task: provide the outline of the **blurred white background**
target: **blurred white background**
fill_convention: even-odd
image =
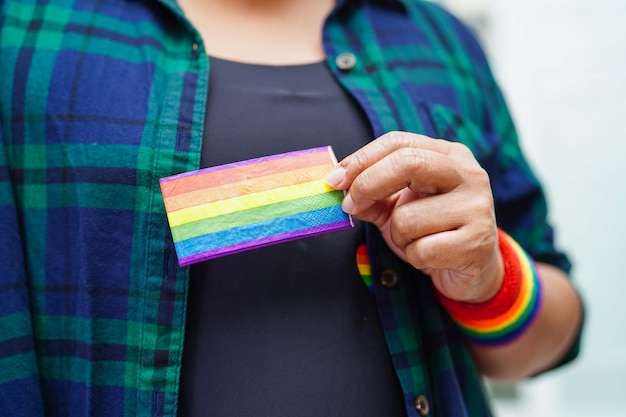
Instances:
[[[526,154],[546,188],[558,242],[571,255],[574,265],[573,277],[584,295],[587,307],[587,322],[582,355],[576,363],[566,368],[517,385],[506,395],[495,393],[494,406],[498,417],[532,416],[537,417],[626,416],[626,243],[626,56],[626,0],[441,0],[440,3],[477,29],[516,120]]]

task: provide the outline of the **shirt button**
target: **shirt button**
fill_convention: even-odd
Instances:
[[[420,416],[427,416],[429,413],[429,403],[427,398],[423,395],[420,395],[415,398],[415,407],[418,412]]]
[[[380,280],[381,284],[385,287],[388,288],[392,288],[396,286],[398,282],[398,277],[396,273],[392,270],[385,270],[381,272]]]
[[[348,71],[354,68],[357,62],[356,57],[353,53],[345,52],[336,56],[335,62],[338,68],[343,71]]]
[[[194,59],[198,57],[199,53],[198,54],[199,48],[199,44],[196,42],[195,41],[192,45],[192,58],[194,58]]]

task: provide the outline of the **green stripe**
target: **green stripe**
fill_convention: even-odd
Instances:
[[[26,352],[7,357],[0,358],[0,384],[2,384],[35,376],[39,373],[36,366],[36,361],[34,358],[33,352]]]
[[[0,333],[0,343],[26,336],[32,336],[32,327],[29,313],[25,312],[15,312],[17,313],[8,314],[0,317],[0,329],[3,329]]]
[[[43,379],[54,379],[58,375],[64,375],[63,380],[87,385],[88,386],[121,386],[119,375],[124,374],[125,362],[105,360],[101,361],[91,361],[88,359],[69,356],[53,356],[39,355],[40,367],[40,372]],[[150,387],[145,387],[145,389],[150,389]]]
[[[177,242],[220,231],[288,216],[308,212],[314,210],[340,205],[343,197],[343,192],[328,192],[304,198],[263,206],[257,207],[246,210],[181,225],[172,229],[172,234]]]
[[[12,169],[40,169],[66,167],[62,162],[64,156],[69,160],[74,162],[71,166],[83,166],[109,168],[137,168],[137,160],[140,149],[133,145],[93,144],[89,143],[79,144],[73,143],[71,144],[30,144],[13,146],[11,150],[13,158],[12,163]],[[33,121],[28,118],[31,126]]]
[[[373,282],[371,274],[362,274],[361,276],[363,281],[368,287],[372,287]]]
[[[33,204],[36,209],[42,205],[47,208],[65,208],[70,207],[91,208],[125,210],[131,210],[135,209],[134,196],[137,188],[130,185],[102,184],[83,183],[76,183],[72,184],[49,184],[47,187],[47,202],[36,197],[29,197],[29,204]],[[29,185],[16,186],[16,198],[24,200],[28,194],[39,192],[45,188],[37,185]],[[64,199],[63,193],[67,194]]]
[[[118,343],[128,345],[127,334],[138,333],[144,324],[131,320],[101,319],[89,319],[80,317],[68,316],[36,316],[33,318],[34,326],[34,332],[42,342],[49,340],[73,340],[82,342],[88,344],[97,344]]]

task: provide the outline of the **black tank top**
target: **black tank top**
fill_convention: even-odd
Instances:
[[[301,416],[384,417],[405,416],[403,397],[386,346],[373,297],[360,278],[356,264],[356,250],[364,241],[363,225],[357,221],[354,229],[298,240],[208,261],[192,266],[188,306],[188,313],[179,401],[179,416],[209,417],[268,416]],[[351,97],[339,86],[323,63],[292,66],[270,66],[243,64],[212,58],[210,84],[201,164],[205,167],[295,150],[332,145],[339,160],[373,139],[367,119]]]

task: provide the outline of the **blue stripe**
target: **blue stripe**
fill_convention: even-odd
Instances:
[[[114,343],[107,344],[87,343],[83,341],[67,339],[59,340],[46,340],[43,344],[45,348],[45,355],[51,357],[69,357],[80,358],[92,361],[117,361],[122,362],[126,360],[128,347],[124,344]]]
[[[183,258],[194,254],[258,239],[283,233],[285,233],[344,220],[348,218],[345,212],[342,211],[340,206],[333,206],[333,207],[317,210],[239,227],[197,237],[185,240],[175,243],[176,248],[179,258]]]
[[[125,168],[87,167],[69,167],[67,168],[27,169],[17,169],[13,170],[13,182],[20,185],[25,184],[52,184],[57,183],[61,184],[72,183],[109,184],[135,185],[136,181],[137,169]]]

